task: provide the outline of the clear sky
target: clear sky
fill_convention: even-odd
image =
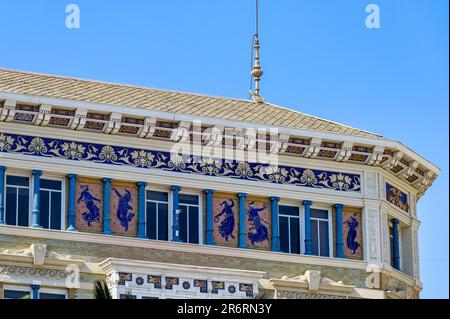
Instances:
[[[424,286],[422,298],[449,298],[448,262],[449,226],[449,156],[448,123],[449,85],[448,0],[260,0],[260,31],[262,63],[265,73],[262,82],[262,94],[268,102],[377,133],[402,142],[440,167],[441,175],[419,203],[421,276]],[[131,0],[125,1],[89,0],[0,0],[0,67],[133,84],[158,88],[241,98],[248,98],[251,40],[254,29],[254,0]],[[381,29],[369,29],[365,27],[366,5],[377,3],[381,11]],[[80,29],[67,29],[65,7],[71,3],[79,4],[81,12]]]

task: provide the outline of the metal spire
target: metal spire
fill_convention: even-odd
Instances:
[[[252,54],[254,50],[254,59],[253,66],[251,71],[251,75],[255,83],[255,87],[254,91],[250,90],[250,94],[254,100],[260,103],[264,102],[263,96],[260,96],[260,80],[263,75],[263,71],[260,64],[260,60],[259,51],[260,47],[259,40],[259,11],[258,0],[256,0],[256,32],[253,38]]]

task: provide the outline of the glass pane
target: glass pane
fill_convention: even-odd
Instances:
[[[29,185],[29,178],[27,177],[15,176],[11,176],[9,175],[6,177],[6,181],[7,185],[24,186],[28,187]]]
[[[141,300],[142,299],[160,299],[158,297],[154,297],[142,296]]]
[[[152,200],[159,201],[168,202],[168,193],[164,192],[151,191],[147,191],[146,194],[147,200]]]
[[[299,216],[299,208],[294,206],[279,206],[279,214],[282,215]]]
[[[166,204],[158,204],[158,239],[161,240],[168,240],[167,231],[168,231],[167,227],[168,223],[168,205]]]
[[[137,299],[136,296],[137,295],[124,294],[120,294],[120,299]]]
[[[181,194],[179,196],[179,203],[184,204],[194,205],[198,205],[199,200],[197,195],[193,195]]]
[[[39,293],[39,299],[66,299],[65,295],[64,294],[60,294],[44,293]]]
[[[62,183],[61,181],[53,180],[41,179],[40,182],[40,187],[46,189],[58,190],[62,190]]]
[[[319,254],[319,246],[318,227],[318,221],[316,220],[311,220],[311,228],[312,246],[312,254],[318,256]]]
[[[147,202],[146,205],[146,223],[147,237],[150,239],[156,239],[156,203],[152,202]]]
[[[12,187],[7,187],[6,190],[6,216],[5,218],[6,224],[11,225],[17,225],[16,215],[17,209],[17,189]]]
[[[50,192],[41,190],[40,193],[40,223],[42,227],[48,229],[49,227],[49,219],[50,211],[49,213],[50,205],[49,207],[50,199]]]
[[[179,236],[181,241],[186,242],[187,242],[187,206],[180,205],[179,208],[181,211],[179,215]]]
[[[329,257],[329,239],[328,222],[326,221],[319,221],[320,235],[320,256],[324,256]]]
[[[4,292],[4,298],[7,299],[30,299],[30,293],[25,291],[6,290]]]
[[[18,211],[18,226],[23,226],[28,227],[29,225],[29,190],[27,189],[19,189],[18,192],[19,192]]]
[[[280,243],[280,250],[283,252],[289,253],[290,252],[289,247],[289,234],[288,221],[288,217],[284,217],[280,216],[279,219],[279,223]]]
[[[299,254],[300,252],[300,242],[299,223],[299,218],[290,218],[290,239],[291,253],[294,253]]]
[[[189,207],[189,242],[192,243],[199,243],[199,220],[198,207]]]
[[[51,195],[51,218],[50,225],[51,229],[60,230],[61,228],[61,212],[62,198],[62,194],[59,192],[52,192]]]
[[[311,217],[314,218],[328,219],[328,211],[326,210],[311,209],[310,214]]]

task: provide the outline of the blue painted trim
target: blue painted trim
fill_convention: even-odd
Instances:
[[[104,185],[103,207],[103,234],[107,235],[111,235],[111,227],[110,206],[111,187],[112,179],[108,178],[103,178],[102,181]]]
[[[177,210],[179,209],[179,192],[181,191],[181,187],[175,185],[171,187],[172,193],[173,205],[172,203],[173,208],[172,227],[172,241],[177,242],[182,242],[179,236],[179,214],[177,214]]]
[[[400,252],[399,237],[399,233],[398,229],[399,225],[399,220],[395,218],[394,218],[390,221],[392,221],[392,225],[393,245],[393,265],[392,265],[395,269],[400,270]]]
[[[341,204],[335,204],[334,206],[335,210],[336,226],[336,257],[339,258],[345,258],[344,250],[343,233],[342,211],[345,205]]]
[[[40,176],[42,175],[42,171],[40,170],[34,170],[32,171],[33,179],[33,200],[32,221],[32,227],[38,228],[41,227],[40,222]]]
[[[215,244],[214,239],[213,218],[213,198],[214,190],[209,189],[205,189],[204,192],[206,196],[206,244],[209,245],[213,245]]]
[[[303,201],[303,202],[305,214],[305,240],[304,238],[305,246],[305,255],[312,255],[312,246],[311,229],[310,210],[311,204],[312,206],[312,201],[307,200]]]
[[[50,158],[57,158],[75,161],[83,161],[148,169],[157,169],[174,172],[210,176],[221,177],[258,182],[289,185],[319,189],[327,189],[346,192],[361,192],[360,175],[347,173],[279,165],[275,171],[269,168],[269,164],[263,164],[241,161],[204,158],[197,156],[185,156],[152,150],[73,141],[68,140],[4,133],[0,133],[0,139],[4,140],[5,147],[0,148],[0,152],[12,153]]]
[[[279,216],[278,218],[279,212],[279,202],[280,198],[278,197],[271,197],[270,200],[271,200],[272,208],[272,251],[276,252],[280,251],[280,243],[279,224]]]
[[[68,212],[68,226],[67,230],[70,231],[77,231],[76,224],[76,181],[78,177],[76,174],[68,174],[67,177],[69,183],[69,187]]]
[[[32,286],[31,284],[32,294],[32,298],[35,299],[39,299],[39,290],[41,286],[39,285],[37,285],[33,284]]]
[[[239,247],[242,248],[247,248],[247,238],[246,219],[246,204],[245,206],[247,194],[245,193],[240,193],[238,194],[239,202]]]
[[[146,196],[145,189],[148,183],[144,182],[137,182],[138,190],[138,237],[141,238],[145,238],[145,231],[146,227],[145,216],[146,212],[145,205]]]
[[[5,188],[5,176],[6,166],[0,166],[0,225],[4,225],[5,223],[5,219],[4,215],[5,211],[5,196],[4,192]]]

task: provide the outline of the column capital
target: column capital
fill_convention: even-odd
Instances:
[[[246,198],[247,196],[247,194],[245,193],[239,193],[236,195],[240,198]]]
[[[205,189],[203,192],[206,194],[214,194],[215,191],[211,189]]]
[[[334,208],[339,209],[343,209],[344,207],[344,205],[342,204],[337,204],[333,205]]]
[[[392,218],[391,220],[392,224],[398,225],[400,223],[398,219],[396,218]]]
[[[274,196],[270,197],[270,200],[273,202],[277,202],[281,199],[279,198],[281,197]]]
[[[310,206],[314,203],[313,202],[309,200],[305,200],[302,202],[304,206]]]
[[[33,170],[32,173],[33,176],[41,176],[43,172],[41,171],[43,170]]]
[[[140,181],[135,184],[139,187],[145,187],[149,184],[146,182]]]
[[[102,182],[106,184],[108,183],[112,183],[112,179],[110,178],[102,178]]]
[[[177,192],[181,191],[181,186],[176,185],[172,185],[171,188],[172,191],[179,191]]]
[[[67,177],[70,181],[72,179],[76,180],[78,177],[78,175],[76,174],[68,174]]]

